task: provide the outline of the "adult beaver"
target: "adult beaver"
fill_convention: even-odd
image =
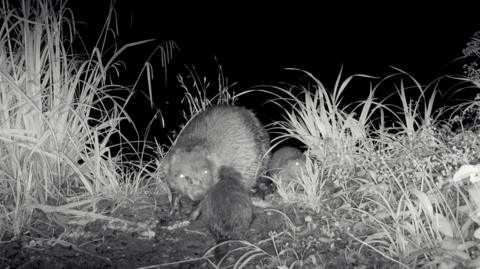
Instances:
[[[238,240],[245,239],[245,236],[253,219],[253,207],[251,199],[247,190],[242,183],[243,182],[241,174],[232,167],[222,166],[219,170],[219,181],[208,190],[203,201],[200,204],[199,213],[214,238],[218,244],[228,240]],[[215,256],[218,261],[225,255],[228,250],[228,245],[223,244],[215,248]]]
[[[218,181],[218,171],[221,166],[230,166],[241,174],[241,182],[246,189],[250,189],[255,185],[257,177],[266,170],[268,162],[268,156],[267,152],[270,145],[269,135],[252,111],[242,107],[229,105],[211,107],[193,117],[180,133],[165,160],[166,179],[172,194],[173,205],[171,213],[178,211],[180,207],[180,199],[183,194],[193,201],[201,201],[208,189]]]

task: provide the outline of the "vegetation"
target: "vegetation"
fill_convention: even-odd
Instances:
[[[122,151],[113,149],[134,146],[125,140],[120,129],[120,122],[130,120],[124,108],[132,93],[126,88],[112,83],[109,75],[111,70],[117,71],[118,65],[116,59],[121,51],[133,44],[117,49],[105,60],[105,43],[107,38],[108,22],[105,27],[97,47],[83,55],[72,52],[72,44],[76,34],[71,15],[62,1],[20,1],[18,8],[2,0],[0,40],[0,150],[2,154],[0,161],[0,201],[0,237],[17,237],[28,227],[33,211],[39,210],[49,214],[61,214],[68,222],[80,218],[101,218],[96,205],[103,199],[120,199],[138,187],[140,178],[122,167],[126,159]],[[126,99],[118,97],[117,91],[127,91]]]
[[[319,81],[309,74],[315,84],[311,89],[300,88],[300,98],[293,94],[294,88],[282,89],[290,98],[292,109],[285,109],[285,121],[279,122],[278,126],[285,134],[279,138],[292,137],[306,144],[307,167],[299,177],[290,181],[273,180],[278,184],[278,192],[284,199],[319,212],[327,212],[334,204],[334,219],[349,219],[348,235],[357,242],[357,250],[369,248],[395,265],[403,268],[430,267],[452,268],[459,266],[478,267],[478,258],[475,254],[478,247],[478,188],[477,184],[479,144],[476,124],[478,101],[471,101],[446,109],[442,107],[434,111],[438,88],[424,88],[415,80],[403,71],[387,79],[396,79],[393,90],[400,100],[400,106],[374,101],[375,91],[386,79],[374,87],[366,100],[349,112],[349,106],[341,107],[338,94],[352,77],[347,78],[340,89],[338,79],[333,91],[327,91]],[[415,100],[408,98],[408,91],[419,90],[419,98]],[[337,204],[333,199],[342,201]]]
[[[278,144],[287,139],[295,139],[305,146],[306,166],[297,178],[286,180],[273,177],[281,202],[309,212],[303,219],[305,230],[300,232],[298,223],[281,210],[271,210],[272,214],[280,215],[284,226],[283,231],[273,231],[257,242],[240,241],[241,247],[231,252],[244,251],[234,264],[234,268],[304,268],[327,265],[318,249],[319,245],[344,243],[342,253],[347,257],[379,257],[383,265],[401,268],[447,268],[480,266],[480,215],[480,189],[477,184],[480,179],[478,122],[480,101],[476,99],[450,107],[439,106],[440,82],[436,81],[425,87],[404,71],[395,69],[395,73],[381,80],[363,75],[350,76],[343,80],[341,70],[333,89],[329,90],[312,74],[302,71],[311,80],[308,85],[273,86],[260,90],[272,93],[272,101],[282,109],[285,119],[274,124],[279,135],[274,142]],[[160,157],[152,156],[157,161],[145,162],[153,142],[128,140],[122,130],[119,123],[131,121],[125,108],[133,93],[131,89],[115,84],[109,73],[119,69],[118,56],[128,48],[148,41],[142,41],[107,52],[110,16],[95,48],[82,54],[74,53],[72,43],[77,38],[72,16],[62,2],[25,0],[15,7],[2,0],[0,38],[0,237],[4,242],[20,238],[25,231],[32,230],[39,211],[63,226],[88,223],[97,220],[134,226],[149,238],[155,224],[135,223],[109,215],[122,205],[143,197],[145,191],[153,188],[148,183],[160,175],[156,169],[167,149],[158,146]],[[211,92],[209,83],[192,68],[186,78],[178,76],[179,83],[184,89],[188,110],[183,113],[186,120],[211,105],[234,102],[243,95],[256,93],[257,88],[235,95],[219,67],[218,92]],[[476,63],[480,58],[480,34],[476,33],[463,53],[473,61],[466,65],[460,88],[468,87],[478,90],[480,72]],[[352,79],[368,79],[376,82],[365,100],[355,104],[342,104],[342,97]],[[162,51],[164,72],[176,44],[167,42],[167,48]],[[376,99],[376,91],[387,87],[393,95],[383,100]],[[53,233],[42,236],[65,246],[73,246]],[[111,201],[112,207],[101,207],[101,201]],[[208,260],[211,248],[198,260]]]

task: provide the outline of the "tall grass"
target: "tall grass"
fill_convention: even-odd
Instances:
[[[222,67],[218,64],[219,71],[217,79],[217,84],[213,90],[210,82],[206,77],[202,77],[195,68],[196,67],[187,68],[187,76],[178,75],[177,78],[181,86],[184,90],[184,99],[181,101],[188,103],[188,110],[183,112],[184,118],[188,120],[200,112],[213,105],[217,105],[234,104],[241,94],[236,94],[231,89],[233,85],[230,85],[227,78],[223,75]]]
[[[406,268],[423,266],[427,267],[436,266],[467,265],[478,264],[467,253],[480,242],[472,237],[478,203],[470,201],[479,193],[476,187],[460,184],[453,179],[456,171],[476,158],[480,149],[478,139],[466,132],[457,133],[441,128],[451,124],[440,121],[447,109],[438,106],[439,79],[424,87],[407,72],[396,69],[396,73],[381,80],[371,89],[367,99],[356,106],[341,106],[341,95],[352,77],[340,82],[341,72],[332,91],[327,90],[312,74],[307,73],[314,83],[310,88],[291,86],[287,88],[276,87],[278,93],[276,102],[284,108],[285,120],[278,123],[280,132],[279,140],[293,138],[302,142],[306,147],[307,160],[313,161],[300,177],[286,182],[277,182],[280,195],[287,201],[295,202],[321,213],[324,206],[330,206],[331,195],[342,198],[343,203],[336,212],[335,218],[350,218],[357,223],[348,235],[358,243],[356,250],[359,254],[368,249],[397,265]],[[376,90],[389,86],[388,81],[393,82],[391,90],[394,94],[381,101],[375,100]],[[476,180],[478,171],[474,165],[463,169],[460,177]],[[386,101],[396,97],[399,105],[387,104]],[[474,108],[478,101],[468,102],[470,110]]]
[[[283,87],[274,86],[274,102],[283,108],[285,119],[277,123],[279,135],[277,142],[292,138],[302,142],[307,149],[307,165],[298,178],[282,181],[274,177],[278,192],[284,200],[295,203],[321,214],[329,207],[328,221],[343,220],[353,225],[342,227],[352,240],[345,255],[375,253],[393,266],[403,268],[441,268],[480,267],[478,248],[480,244],[480,199],[478,154],[480,154],[480,141],[477,127],[452,132],[452,118],[444,113],[449,109],[438,106],[441,80],[436,80],[425,86],[403,70],[395,69],[396,73],[386,77],[371,88],[367,98],[355,106],[342,104],[342,95],[353,77],[342,80],[341,71],[332,90],[328,90],[319,80],[309,73],[305,72],[313,84],[309,87],[290,85]],[[449,110],[465,115],[461,110],[466,107],[478,116],[478,99]],[[275,265],[295,267],[294,263],[287,263],[285,258],[277,252]],[[394,93],[381,101],[377,101],[376,94],[379,89]],[[469,82],[478,85],[478,75]],[[340,198],[341,203],[329,203],[336,198]],[[394,104],[385,103],[395,98]],[[258,252],[265,257],[271,254]],[[451,119],[445,123],[442,118]]]
[[[64,206],[57,209],[59,213],[70,204],[85,200],[81,210],[92,211],[97,200],[90,197],[112,197],[121,191],[118,161],[123,157],[112,152],[109,142],[114,137],[123,139],[119,126],[120,122],[130,119],[123,108],[130,95],[125,99],[115,98],[113,92],[122,88],[110,82],[109,72],[116,69],[116,59],[124,47],[114,51],[110,59],[104,59],[103,47],[94,49],[85,55],[73,54],[72,43],[76,35],[72,17],[64,2],[43,0],[38,1],[22,0],[17,8],[8,1],[1,2],[0,52],[0,170],[0,224],[0,235],[17,236],[28,223],[33,210],[42,209],[43,205]],[[107,38],[108,21],[98,42]]]
[[[314,82],[312,86],[307,88],[300,86],[287,89],[276,87],[275,88],[280,90],[281,100],[287,102],[286,106],[281,103],[277,102],[281,107],[287,107],[284,111],[285,120],[278,122],[279,129],[283,130],[283,134],[276,139],[281,141],[286,138],[293,138],[301,142],[310,149],[310,153],[320,160],[332,159],[335,162],[341,159],[348,159],[354,145],[367,137],[367,127],[368,121],[363,114],[368,112],[362,112],[362,118],[358,118],[354,113],[347,112],[346,107],[341,103],[344,90],[355,76],[351,76],[342,81],[342,73],[341,70],[332,91],[328,91],[319,80],[315,78],[312,74],[305,72],[310,79]],[[371,107],[365,106],[364,109],[367,110]],[[300,94],[293,93],[299,90]]]

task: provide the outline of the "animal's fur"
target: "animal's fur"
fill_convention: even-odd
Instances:
[[[276,189],[270,178],[275,177],[282,181],[287,180],[291,180],[298,177],[303,169],[305,169],[305,157],[303,153],[297,148],[288,146],[285,146],[280,148],[273,153],[268,165],[267,174],[270,177],[262,177],[259,181],[257,188],[257,193],[263,197],[269,193],[273,193]]]
[[[201,201],[209,188],[218,181],[218,169],[222,166],[231,166],[241,174],[241,182],[245,188],[250,189],[255,185],[258,175],[265,171],[268,163],[268,157],[267,153],[270,143],[268,134],[262,124],[250,110],[236,106],[217,106],[209,108],[195,116],[180,133],[173,147],[166,158],[167,172],[167,183],[172,191],[174,203],[172,211],[177,211],[180,207],[179,200],[181,195],[185,195],[194,201]]]
[[[301,151],[297,148],[289,146],[285,146],[280,148],[273,153],[268,165],[268,171],[270,175],[274,175],[279,173],[283,170],[292,170],[292,172],[295,172],[297,167],[299,168],[303,163],[304,168],[305,161],[305,157]]]
[[[253,218],[253,207],[251,199],[248,192],[242,183],[242,177],[240,173],[231,167],[222,166],[219,171],[219,176],[220,180],[207,191],[205,198],[200,205],[201,215],[203,220],[206,224],[210,232],[215,239],[217,244],[229,240],[240,240],[245,238],[245,235],[248,230]],[[215,257],[219,259],[224,256],[228,249],[228,245],[223,245],[216,248]]]

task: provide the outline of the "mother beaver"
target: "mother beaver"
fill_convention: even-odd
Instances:
[[[180,201],[181,195],[185,195],[194,201],[201,201],[208,189],[218,181],[218,171],[221,166],[229,166],[241,173],[243,186],[248,189],[253,187],[259,174],[264,172],[268,163],[267,151],[270,145],[269,135],[261,123],[251,111],[242,107],[226,105],[208,108],[191,119],[180,133],[165,160],[166,179],[172,194],[173,205],[172,213],[180,210]]]

